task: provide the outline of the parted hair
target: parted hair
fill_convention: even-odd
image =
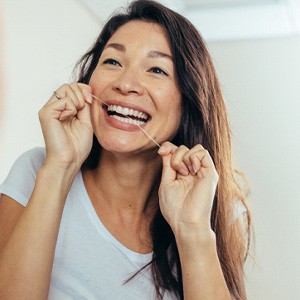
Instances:
[[[181,93],[182,105],[181,125],[172,141],[176,145],[185,145],[190,148],[197,144],[201,144],[209,151],[219,175],[219,181],[214,199],[211,217],[211,226],[216,236],[218,256],[227,285],[234,299],[246,299],[244,280],[243,266],[249,250],[251,218],[248,207],[246,193],[240,184],[242,176],[234,169],[232,156],[231,133],[227,113],[216,72],[204,41],[195,27],[183,16],[155,1],[143,0],[135,0],[127,8],[112,15],[106,23],[95,43],[77,64],[78,72],[77,81],[84,83],[88,83],[106,44],[111,37],[122,25],[134,20],[139,20],[159,24],[164,30],[169,41],[174,63],[177,83]],[[179,299],[183,299],[183,287],[180,260],[174,234],[158,208],[152,221],[151,230],[153,245],[153,259],[150,264],[158,298],[162,298],[164,290],[174,293]],[[92,149],[84,164],[85,168],[95,168],[98,164],[101,147],[95,136]],[[243,227],[235,217],[235,211],[238,206],[245,208]],[[157,184],[154,188],[158,188]]]

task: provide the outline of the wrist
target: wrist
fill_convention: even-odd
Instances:
[[[31,199],[31,203],[39,202],[39,205],[43,204],[47,211],[55,210],[56,211],[61,212],[63,208],[68,194],[72,184],[76,175],[72,170],[65,170],[56,166],[44,164],[40,169],[37,174],[35,185]]]
[[[37,175],[37,180],[49,181],[47,182],[52,183],[58,184],[61,183],[65,186],[70,186],[73,181],[78,171],[78,167],[77,169],[74,165],[71,165],[67,166],[63,164],[54,163],[46,162],[45,160],[45,162],[40,169]]]
[[[60,162],[46,158],[46,159],[41,169],[41,170],[46,171],[49,173],[53,172],[59,174],[57,175],[62,175],[67,176],[67,178],[71,176],[71,177],[76,175],[80,168],[75,162],[70,162],[68,163],[64,162]]]
[[[185,226],[178,226],[176,230],[174,231],[173,231],[178,245],[182,244],[183,245],[191,245],[189,246],[197,245],[197,247],[202,247],[206,248],[207,246],[211,246],[216,244],[216,237],[214,232],[211,228],[210,226],[200,226],[200,225],[196,227],[194,226],[189,226],[183,225]]]

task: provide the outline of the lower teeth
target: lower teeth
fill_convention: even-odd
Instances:
[[[146,121],[134,120],[130,118],[117,116],[118,115],[112,115],[109,117],[115,118],[117,120],[121,121],[125,123],[136,125],[139,125],[140,126],[144,124],[145,122]]]

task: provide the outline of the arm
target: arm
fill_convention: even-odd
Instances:
[[[217,253],[215,238],[213,233],[209,234],[205,237],[199,233],[190,232],[182,235],[177,233],[176,239],[181,262],[184,294],[184,298],[188,300],[197,299],[207,299],[211,300],[216,299],[221,300],[232,299],[228,290]]]
[[[3,227],[3,239],[5,236],[5,241],[1,239],[2,245],[0,255],[0,299],[47,299],[55,247],[62,213],[65,201],[73,176],[67,172],[60,172],[55,168],[42,167],[38,174],[35,188],[27,206],[21,213],[20,217],[18,217],[20,208],[16,206],[15,211],[16,218],[12,221],[10,226],[4,226],[5,218],[1,220],[1,230]],[[3,215],[8,216],[14,214],[7,206],[11,206],[12,198],[2,195],[0,209]]]
[[[215,236],[210,226],[210,222],[211,210],[216,188],[218,181],[218,176],[208,152],[200,144],[189,150],[184,146],[177,147],[168,142],[163,144],[159,152],[163,159],[163,165],[162,178],[159,193],[160,206],[162,213],[174,232],[181,262],[184,296],[185,300],[202,299],[213,300],[218,299],[222,300],[231,299],[221,267],[217,252]]]
[[[198,299],[193,297],[193,295],[197,295],[197,289],[199,288],[200,282],[203,295],[200,299],[246,299],[246,292],[244,282],[244,271],[242,265],[236,275],[241,284],[241,296],[237,298],[232,295],[228,298],[226,291],[227,287],[217,252],[215,233],[211,231],[206,235],[198,230],[198,233],[193,233],[192,228],[186,228],[175,234],[181,262],[184,288],[185,294],[185,299]],[[243,213],[230,225],[237,227],[240,233],[243,238],[248,235],[247,221],[245,219],[247,214]],[[240,260],[243,261],[247,250],[242,246],[240,249]],[[187,296],[186,291],[191,294]],[[247,244],[245,240],[245,245]],[[205,294],[207,298],[204,297]]]
[[[46,159],[37,176],[33,192],[26,207],[22,208],[9,197],[2,195],[0,201],[0,217],[5,216],[0,222],[0,230],[4,232],[0,240],[0,299],[47,299],[54,254],[62,214],[66,198],[74,178],[80,167],[90,150],[92,142],[92,129],[90,121],[89,105],[86,105],[81,89],[90,89],[85,85],[73,84],[62,86],[57,92],[63,97],[59,100],[53,96],[40,111],[39,115],[46,145]]]

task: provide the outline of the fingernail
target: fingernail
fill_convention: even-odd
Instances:
[[[165,146],[161,146],[158,151],[158,154],[162,155],[160,154],[165,154],[166,152],[166,147]]]
[[[192,166],[190,165],[188,165],[189,172],[193,175],[195,175],[195,172]]]
[[[193,174],[193,175],[197,174],[198,170],[197,166],[194,164],[192,164]]]
[[[188,169],[186,168],[181,168],[179,169],[179,173],[181,173],[183,175],[188,175],[189,173]]]
[[[68,115],[67,111],[63,111],[60,115],[59,117],[59,121],[64,121],[68,116]]]
[[[91,93],[84,89],[82,92],[87,101],[87,102],[91,104],[93,101],[93,99]]]

